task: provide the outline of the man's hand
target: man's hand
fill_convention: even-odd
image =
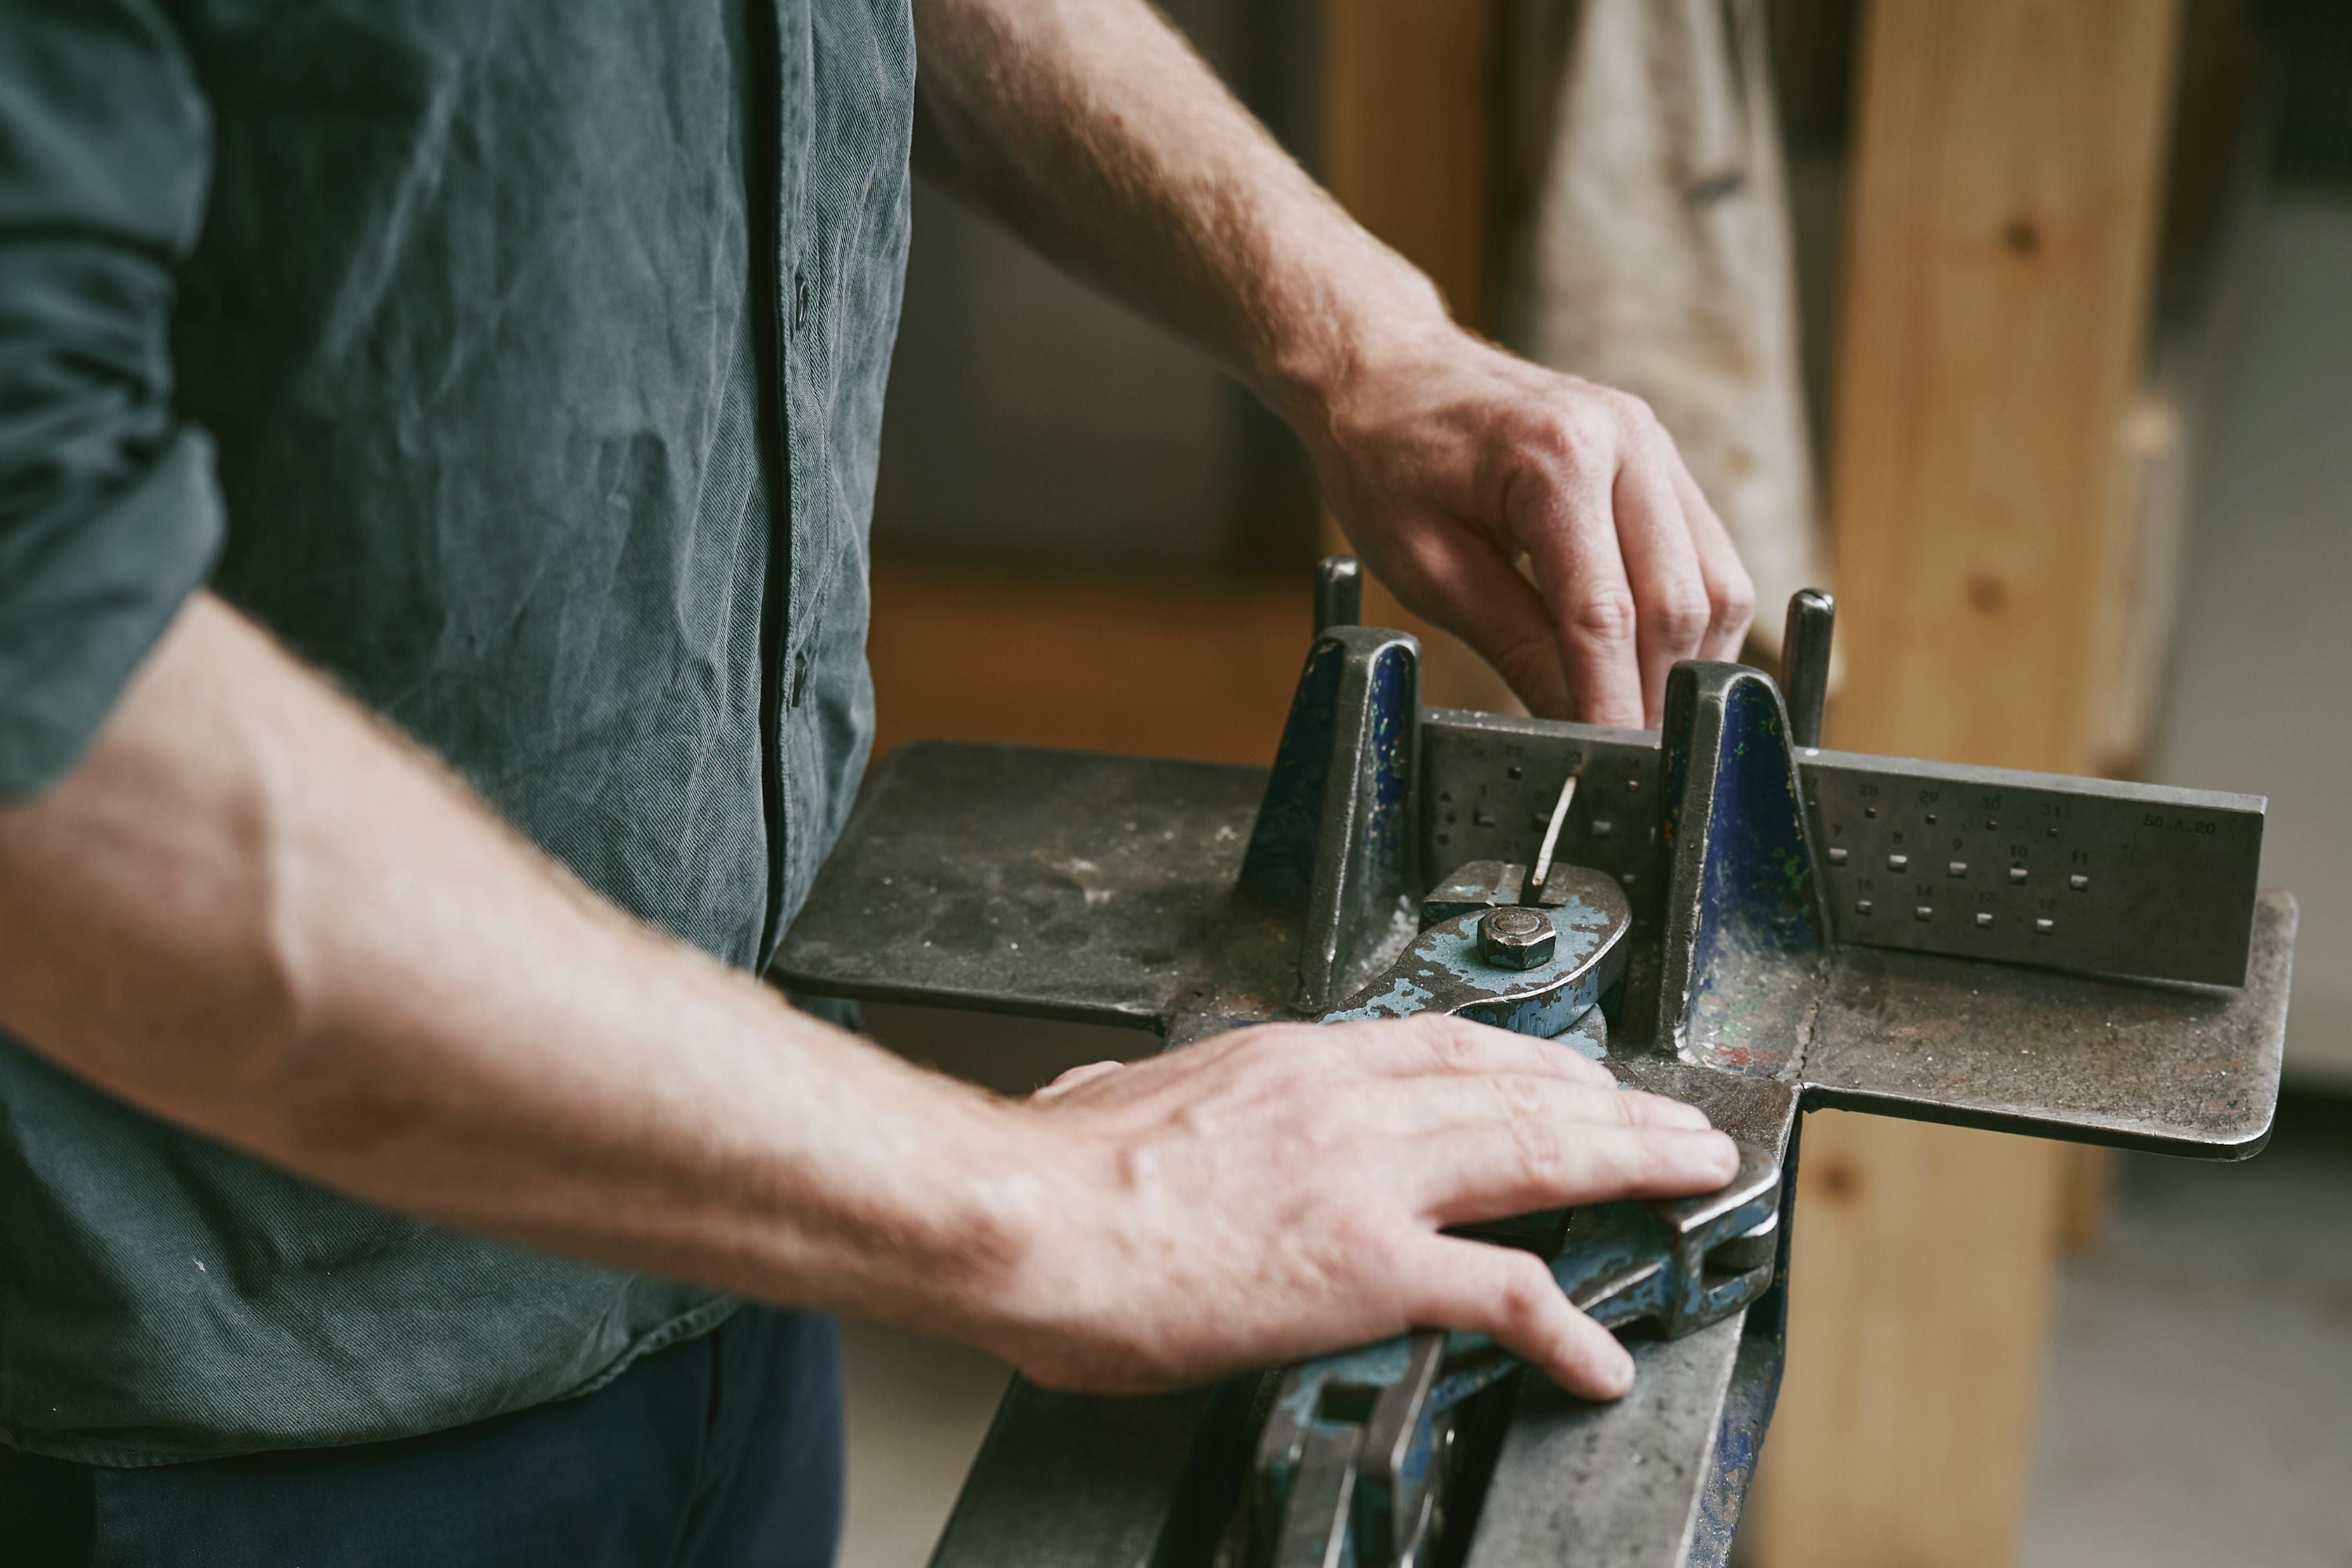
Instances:
[[[1623,1195],[1673,1195],[1714,1189],[1737,1173],[1737,1150],[1691,1106],[1617,1088],[1608,1071],[1563,1047],[1432,1015],[1394,1023],[1256,1026],[1115,1071],[1099,1066],[1068,1075],[1022,1109],[1035,1147],[1047,1155],[1046,1215],[1004,1306],[1011,1336],[992,1345],[1045,1384],[1113,1393],[1171,1385],[1433,1325],[1487,1332],[1574,1393],[1612,1398],[1631,1386],[1633,1363],[1612,1335],[1571,1308],[1541,1261],[1528,1253],[1441,1235],[1437,1227]]]
[[[1609,1336],[1570,1310],[1532,1258],[1436,1235],[1437,1226],[1626,1194],[1700,1192],[1730,1179],[1734,1152],[1688,1108],[1614,1089],[1607,1074],[1565,1048],[1441,1017],[1380,1024],[1255,1027],[1015,1103],[946,1081],[788,1008],[772,990],[614,911],[500,826],[453,779],[366,717],[210,595],[196,595],[131,683],[81,765],[42,797],[0,810],[0,1024],[54,1062],[136,1105],[377,1205],[575,1256],[955,1335],[1004,1354],[1048,1382],[1095,1388],[1155,1387],[1362,1342],[1419,1324],[1486,1330],[1579,1391],[1621,1393],[1632,1370]],[[122,983],[122,953],[138,953],[138,984]]]
[[[1734,658],[1748,622],[1753,590],[1727,535],[1656,421],[1639,400],[1518,361],[1453,326],[1430,281],[1349,218],[1247,115],[1156,12],[1139,0],[916,0],[923,106],[963,184],[1059,263],[1096,280],[1215,353],[1290,420],[1314,454],[1328,499],[1357,548],[1406,605],[1478,648],[1537,713],[1633,727],[1658,722],[1666,671],[1678,658]]]
[[[1753,587],[1729,538],[1656,418],[1641,400],[1513,357],[1439,320],[1403,330],[1390,345],[1346,357],[1346,372],[1294,416],[1338,519],[1359,551],[1407,607],[1463,638],[1492,664],[1536,714],[1638,728],[1658,726],[1667,670],[1680,658],[1736,659],[1752,615]],[[1533,569],[1533,585],[1516,568],[1523,556]]]

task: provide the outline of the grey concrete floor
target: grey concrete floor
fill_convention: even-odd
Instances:
[[[908,1568],[924,1563],[947,1519],[963,1474],[976,1451],[1009,1373],[1003,1364],[964,1347],[905,1332],[852,1323],[843,1325],[848,1423],[847,1510],[839,1568]]]
[[[2352,1102],[2305,1100],[2287,1105],[2271,1147],[2249,1163],[2221,1167],[2137,1154],[2121,1160],[2112,1230],[2101,1248],[2067,1265],[2059,1284],[2045,1379],[2029,1530],[2021,1560],[2027,1568],[2343,1568],[2352,1561]]]

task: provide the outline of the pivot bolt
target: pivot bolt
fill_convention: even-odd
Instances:
[[[1490,910],[1482,917],[1476,928],[1480,955],[1489,965],[1517,970],[1532,969],[1550,962],[1556,949],[1556,933],[1549,917],[1534,910],[1515,907]]]

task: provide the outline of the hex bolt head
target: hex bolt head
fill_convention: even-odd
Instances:
[[[1476,926],[1480,956],[1492,966],[1519,970],[1533,969],[1551,961],[1556,948],[1556,933],[1550,918],[1538,910],[1523,908],[1505,908],[1487,911]]]

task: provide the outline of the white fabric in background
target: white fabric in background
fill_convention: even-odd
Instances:
[[[1508,153],[1516,209],[1506,246],[1503,332],[1511,348],[1539,363],[1634,393],[1650,402],[1740,549],[1757,586],[1757,643],[1777,653],[1786,598],[1803,585],[1830,585],[1800,377],[1800,346],[1788,199],[1770,85],[1763,0],[1539,0],[1513,8]]]

